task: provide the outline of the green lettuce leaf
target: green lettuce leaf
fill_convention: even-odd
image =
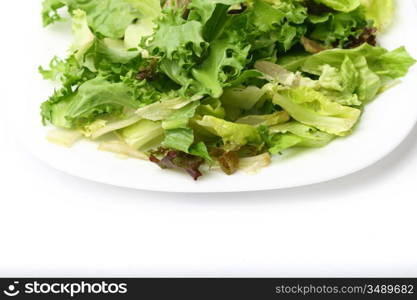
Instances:
[[[75,93],[62,99],[59,103],[47,102],[42,106],[43,110],[43,115],[56,126],[70,128],[76,128],[91,123],[99,116],[120,115],[126,109],[134,109],[139,107],[139,102],[134,99],[132,89],[122,83],[111,83],[104,78],[99,76],[82,84]]]
[[[137,57],[138,57],[140,53],[139,50],[130,50],[126,48],[126,46],[122,40],[116,40],[107,38],[101,39],[103,40],[98,40],[95,44],[95,50],[94,48],[96,59],[98,55],[102,60],[103,58],[109,62],[116,64],[127,64]]]
[[[269,146],[269,152],[274,155],[281,153],[284,150],[298,146],[302,141],[302,138],[296,135],[289,133],[282,133],[284,134],[279,134],[275,135],[270,139]]]
[[[359,76],[359,72],[349,57],[345,57],[340,69],[331,66],[326,64],[321,66],[321,74],[318,80],[313,80],[307,77],[302,76],[301,72],[292,72],[287,70],[281,66],[270,62],[260,61],[255,64],[255,67],[266,75],[268,79],[285,87],[296,87],[301,86],[313,88],[319,91],[331,100],[343,105],[354,106],[359,106],[363,103],[359,99],[359,95],[363,96],[361,92],[361,87],[363,86],[365,92],[370,90],[369,86],[374,82],[368,79],[362,86],[360,86]],[[380,86],[381,85],[377,85],[377,91]]]
[[[192,70],[193,77],[201,84],[200,88],[208,94],[215,98],[217,98],[221,96],[223,92],[223,88],[226,84],[226,82],[238,77],[246,64],[250,47],[245,47],[232,39],[215,40],[211,45],[208,58],[203,63]]]
[[[341,66],[340,70],[337,69],[328,65],[324,65],[322,68],[322,73],[318,81],[319,90],[330,99],[342,105],[355,106],[359,106],[363,103],[359,100],[369,100],[373,98],[380,87],[379,77],[375,82],[371,77],[373,74],[371,71],[364,82],[360,82],[360,75],[366,76],[365,71],[368,71],[365,64],[362,68],[361,74],[353,63],[347,55]],[[373,85],[376,88],[372,88]]]
[[[367,18],[373,21],[375,26],[380,30],[384,30],[392,23],[395,11],[395,4],[393,0],[361,0],[361,2],[366,8],[366,14]]]
[[[272,58],[277,51],[282,52],[286,51],[299,42],[301,36],[305,34],[307,30],[306,24],[304,23],[308,15],[306,7],[302,5],[300,1],[282,0],[284,1],[275,1],[253,0],[253,9],[248,12],[248,16],[244,25],[238,24],[236,25],[244,28],[238,29],[242,36],[247,35],[256,59],[261,59]]]
[[[188,125],[189,120],[194,117],[197,109],[200,104],[200,102],[199,101],[195,101],[173,112],[170,116],[165,119],[164,120],[162,124],[163,128],[167,130],[179,128],[186,128]]]
[[[370,69],[385,80],[390,80],[400,78],[405,76],[408,72],[411,66],[415,64],[416,60],[410,56],[404,47],[400,47],[392,51],[385,50],[379,57],[368,57],[369,65]]]
[[[220,100],[226,112],[226,115],[229,119],[234,120],[240,116],[243,111],[248,111],[252,109],[261,99],[265,95],[266,91],[265,89],[261,89],[255,86],[249,86],[244,88],[242,87],[230,88],[226,89]]]
[[[361,7],[350,12],[344,12],[332,13],[328,15],[327,19],[323,22],[316,23],[313,28],[311,33],[308,34],[308,37],[321,43],[325,46],[329,48],[337,47],[344,48],[349,45],[352,39],[355,39],[359,37],[369,25],[369,23],[366,18],[365,10]]]
[[[116,39],[123,38],[127,27],[132,24],[138,19],[145,18],[156,18],[161,14],[160,0],[44,0],[42,13],[43,21],[45,26],[62,19],[58,12],[60,8],[67,6],[71,14],[80,9],[86,12],[89,25],[95,33],[107,37]]]
[[[223,106],[222,107],[222,103],[219,99],[211,98],[207,98],[203,100],[202,100],[200,105],[197,110],[197,114],[201,116],[208,115],[223,119],[226,117],[226,112]]]
[[[290,133],[300,138],[300,142],[296,146],[305,147],[321,147],[325,146],[333,140],[335,136],[319,130],[313,127],[305,125],[295,121],[286,123],[275,126],[269,128],[270,133],[275,134],[286,134]]]
[[[245,124],[253,126],[272,126],[277,125],[283,123],[285,123],[290,120],[290,118],[289,114],[285,111],[280,111],[272,114],[260,115],[248,115],[237,120],[236,119],[236,123],[241,124]]]
[[[162,144],[163,146],[167,148],[179,150],[183,152],[188,153],[191,146],[194,142],[194,137],[193,130],[190,128],[177,128],[175,129],[170,129],[165,131],[165,138]]]
[[[164,131],[161,125],[161,122],[157,122],[148,120],[141,120],[134,124],[119,131],[121,138],[130,146],[135,149],[142,150],[146,150],[160,146],[164,138]]]
[[[227,121],[210,116],[204,116],[202,119],[197,121],[197,124],[210,132],[215,135],[222,138],[224,145],[232,149],[237,149],[247,144],[261,144],[261,138],[256,128],[252,126],[244,124],[239,124]]]
[[[321,3],[337,11],[346,12],[350,12],[354,10],[360,6],[361,4],[361,0],[315,0],[316,2]]]
[[[202,30],[203,26],[200,22],[194,21],[186,22],[177,12],[170,12],[170,15],[167,15],[158,22],[155,32],[142,47],[149,49],[150,54],[156,56],[160,57],[159,69],[164,73],[172,80],[177,83],[186,88],[190,86],[193,80],[190,75],[191,70],[197,63],[197,58],[201,57],[204,51],[208,46],[202,36]]]
[[[88,77],[86,70],[82,68],[77,58],[73,54],[65,60],[59,59],[58,57],[54,57],[51,61],[48,69],[44,69],[43,67],[39,67],[39,72],[43,75],[44,79],[62,83],[62,85],[69,88],[74,85]]]
[[[329,80],[324,71],[334,68],[339,71],[339,83],[345,86],[345,91],[351,91],[356,82],[356,91],[360,101],[366,102],[372,100],[386,84],[395,79],[405,76],[415,61],[407,52],[403,46],[393,51],[389,51],[380,47],[374,47],[368,44],[364,44],[354,49],[336,49],[328,50],[309,56],[295,56],[281,61],[282,65],[287,69],[293,71],[300,70],[304,72],[319,76],[324,76],[321,83]],[[335,79],[332,84],[337,84]]]
[[[196,97],[185,99],[181,97],[178,97],[170,99],[165,99],[143,107],[137,110],[135,114],[142,118],[150,120],[157,121],[166,120],[173,116],[177,111],[186,107],[191,103],[200,99],[200,97]]]
[[[332,141],[335,136],[321,131],[313,127],[305,125],[295,121],[267,128],[265,126],[258,129],[265,143],[268,147],[268,151],[272,154],[276,154],[280,153],[284,150],[295,147],[306,147],[310,148],[315,147],[323,147]]]
[[[153,55],[158,55],[169,59],[173,59],[185,54],[186,55],[194,54],[197,56],[201,56],[206,44],[201,35],[202,29],[201,23],[195,21],[185,22],[182,20],[178,20],[178,16],[173,16],[174,21],[167,17],[158,23],[158,27],[150,42],[149,47]],[[186,48],[191,45],[192,52]]]
[[[234,17],[230,15],[229,16],[228,11],[231,6],[239,4],[246,0],[213,0],[209,1],[203,0],[194,0],[189,4],[190,13],[188,19],[189,21],[194,20],[198,21],[204,25],[203,30],[203,36],[206,41],[210,42],[222,35],[224,29],[227,24]]]
[[[73,12],[72,23],[72,29],[74,37],[74,41],[70,48],[70,50],[79,61],[83,60],[84,55],[93,44],[95,39],[94,35],[91,31],[88,25],[87,16],[85,12],[78,9]]]
[[[42,12],[43,26],[47,26],[55,22],[63,20],[62,19],[62,18],[58,11],[58,10],[66,5],[65,0],[44,0],[42,4]]]
[[[153,18],[143,18],[135,23],[130,25],[126,28],[124,40],[125,48],[128,49],[132,49],[136,48],[142,51],[142,55],[145,57],[149,55],[143,48],[139,46],[143,38],[147,38],[153,34],[155,27],[155,23]]]
[[[189,153],[195,156],[196,156],[200,157],[204,159],[208,162],[212,162],[213,160],[208,151],[206,144],[203,142],[199,142],[191,146],[190,150],[189,148]]]
[[[291,89],[279,91],[273,95],[273,102],[286,110],[290,115],[294,119],[301,123],[312,126],[330,134],[341,136],[347,135],[352,129],[357,122],[361,114],[360,110],[346,106],[341,105],[330,100],[322,94],[311,88],[305,87],[300,87]]]
[[[179,150],[183,152],[188,153],[191,146],[194,142],[194,134],[192,129],[188,126],[190,119],[194,117],[197,109],[197,107],[201,104],[197,101],[195,101],[174,112],[167,118],[162,122],[162,126],[165,131],[165,139],[163,142],[163,146],[168,148],[173,149]]]
[[[90,27],[96,32],[106,37],[115,38],[115,39],[124,37],[126,28],[137,19],[143,17],[155,16],[158,16],[160,12],[159,1],[155,0],[74,0],[66,0],[71,11],[78,9],[84,10],[87,14]]]

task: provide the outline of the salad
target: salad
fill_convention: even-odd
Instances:
[[[335,139],[352,134],[366,105],[408,72],[415,61],[402,46],[390,52],[378,45],[377,36],[389,26],[394,15],[394,0],[117,0],[44,0],[42,13],[44,26],[71,18],[74,38],[66,59],[54,57],[47,68],[38,69],[45,79],[58,82],[59,86],[41,107],[42,122],[60,128],[49,132],[50,141],[70,146],[82,138],[99,141],[99,149],[150,161],[165,169],[183,170],[197,180],[205,170],[220,168],[229,176],[240,169],[255,172],[271,163],[271,157],[294,147],[323,147]]]

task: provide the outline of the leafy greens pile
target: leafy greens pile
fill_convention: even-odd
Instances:
[[[102,143],[101,149],[149,160],[163,168],[184,169],[195,179],[202,175],[200,169],[202,165],[219,165],[225,173],[232,174],[242,167],[253,171],[268,164],[272,155],[293,147],[322,147],[337,137],[349,135],[360,117],[364,106],[372,100],[394,80],[405,75],[415,61],[402,47],[391,52],[377,45],[376,34],[389,25],[394,9],[393,0],[104,0],[44,0],[42,13],[45,26],[63,19],[67,10],[71,17],[74,37],[69,56],[64,60],[56,57],[52,60],[48,69],[39,68],[44,78],[60,82],[60,88],[40,107],[43,120],[67,131],[60,133],[59,139],[75,141],[74,135],[97,139],[110,133],[115,134],[117,140]]]

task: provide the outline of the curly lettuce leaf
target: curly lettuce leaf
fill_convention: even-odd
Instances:
[[[171,9],[167,11],[165,16],[158,21],[158,25],[153,36],[148,39],[147,44],[151,54],[160,58],[159,68],[166,75],[185,89],[189,89],[201,94],[208,94],[216,98],[222,94],[223,88],[228,82],[237,79],[248,61],[249,45],[241,43],[241,38],[230,32],[222,36],[224,26],[217,26],[220,20],[233,18],[226,13],[229,6],[242,1],[223,1],[208,2],[194,1],[189,5],[190,12],[187,22],[183,17],[181,12]],[[216,23],[211,25],[212,21]]]
[[[366,18],[365,11],[362,6],[359,8],[349,12],[338,12],[329,14],[326,21],[315,24],[312,32],[308,34],[308,37],[321,43],[326,47],[336,47],[345,48],[352,40],[357,38],[362,34],[369,24]]]
[[[160,58],[159,68],[172,80],[177,83],[186,88],[190,86],[193,80],[190,75],[191,70],[197,63],[197,58],[201,57],[204,51],[209,45],[205,42],[202,36],[202,31],[203,25],[199,22],[195,21],[185,22],[179,14],[171,11],[169,16],[168,14],[158,22],[154,35],[151,36],[143,47],[149,49],[150,54]]]
[[[45,27],[55,22],[60,21],[64,18],[59,14],[58,10],[66,5],[66,4],[65,0],[44,0],[42,4],[42,16],[43,24]]]
[[[153,55],[158,55],[170,59],[174,59],[184,55],[191,55],[191,51],[186,48],[191,45],[192,53],[198,56],[201,56],[202,53],[206,44],[201,34],[202,30],[202,24],[196,21],[184,22],[184,20],[179,20],[175,15],[174,20],[170,20],[170,18],[166,18],[158,23],[158,27],[150,42],[149,47]]]
[[[210,1],[202,0],[193,0],[188,7],[190,11],[188,18],[189,21],[194,20],[204,24],[203,31],[203,36],[205,40],[209,42],[217,38],[222,34],[224,29],[227,24],[234,17],[230,15],[229,16],[228,11],[232,5],[236,5],[240,4],[246,0],[214,0]]]
[[[44,116],[56,126],[70,128],[75,128],[86,125],[93,122],[99,116],[120,115],[126,109],[137,109],[140,103],[134,98],[132,89],[123,83],[112,83],[99,76],[82,84],[75,93],[62,99],[58,103],[48,102],[44,103],[42,107]]]
[[[246,20],[242,17],[245,22],[244,24],[237,24],[237,26],[242,27],[237,29],[242,36],[246,36],[251,45],[256,59],[274,59],[274,55],[278,52],[286,52],[293,46],[298,43],[301,37],[306,33],[307,29],[305,22],[308,15],[306,7],[301,4],[301,2],[285,0],[281,1],[273,1],[255,0],[253,3],[253,8],[248,12]]]
[[[223,88],[226,84],[226,82],[237,78],[247,63],[250,46],[242,46],[238,41],[234,41],[232,37],[227,39],[213,41],[209,50],[209,56],[203,63],[192,70],[192,75],[200,83],[200,88],[208,94],[215,98],[217,98],[221,96],[223,92]]]
[[[77,58],[73,55],[70,55],[65,61],[57,57],[54,57],[49,64],[48,69],[42,68],[44,67],[39,67],[39,71],[44,78],[44,79],[62,83],[63,86],[68,88],[83,80],[86,75],[86,70],[81,67]]]
[[[116,39],[124,37],[125,31],[128,26],[138,19],[145,18],[156,18],[161,14],[160,0],[44,0],[42,13],[44,25],[46,26],[54,22],[62,19],[58,11],[62,7],[67,6],[71,14],[75,11],[79,9],[86,12],[89,25],[94,32],[102,36]]]

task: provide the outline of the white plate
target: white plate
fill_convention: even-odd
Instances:
[[[97,144],[83,141],[70,150],[50,144],[45,140],[46,130],[40,123],[39,105],[52,91],[51,85],[43,81],[36,71],[38,65],[47,63],[54,54],[63,55],[70,39],[69,24],[62,24],[43,30],[39,21],[40,1],[29,0],[25,5],[19,5],[15,0],[16,11],[20,11],[19,18],[14,18],[13,14],[6,20],[9,27],[15,29],[7,33],[8,54],[2,55],[6,65],[9,96],[7,100],[9,123],[10,128],[23,144],[41,160],[60,170],[82,178],[113,185],[146,190],[180,192],[224,192],[253,191],[294,187],[322,182],[350,174],[373,164],[388,154],[404,140],[417,121],[417,71],[414,67],[402,83],[386,92],[375,101],[368,105],[362,120],[354,134],[346,138],[336,140],[327,147],[319,149],[288,152],[282,156],[275,157],[272,165],[256,175],[248,175],[241,173],[231,176],[224,175],[219,172],[210,172],[196,182],[186,175],[172,171],[164,171],[152,163],[131,159],[120,159],[113,155],[96,150]],[[399,5],[395,25],[381,39],[383,46],[393,49],[404,44],[413,56],[417,58],[417,23],[416,12],[413,0],[397,1]]]

